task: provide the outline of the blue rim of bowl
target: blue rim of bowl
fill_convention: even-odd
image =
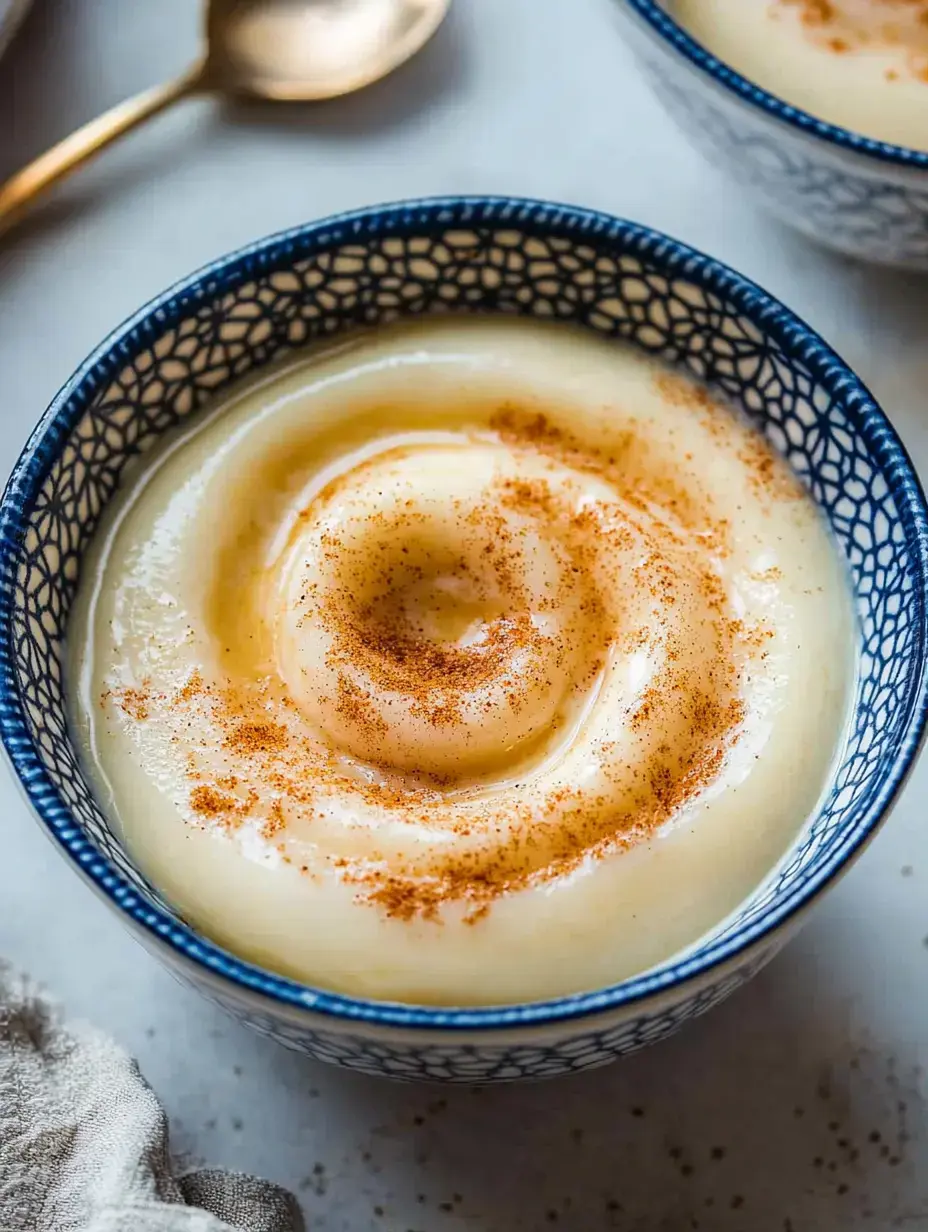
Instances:
[[[281,232],[214,261],[158,296],[111,333],[60,391],[31,435],[9,479],[0,506],[0,739],[38,819],[79,870],[144,932],[207,974],[283,1005],[342,1020],[396,1027],[483,1031],[561,1023],[629,1006],[709,973],[771,938],[828,885],[874,834],[909,773],[924,735],[928,702],[926,587],[928,576],[928,512],[923,491],[902,443],[862,383],[815,332],[758,286],[712,258],[643,225],[574,206],[516,198],[458,197],[407,201],[366,208]],[[196,935],[191,928],[143,900],[138,891],[83,835],[38,757],[26,724],[16,679],[11,643],[16,567],[32,505],[63,443],[93,398],[141,350],[199,306],[245,282],[341,244],[388,236],[410,236],[455,227],[506,226],[540,237],[561,236],[575,242],[619,243],[622,254],[658,261],[667,275],[691,279],[735,306],[809,368],[823,388],[838,401],[886,475],[918,570],[916,667],[903,739],[879,792],[815,876],[734,934],[642,975],[603,989],[544,1001],[501,1006],[437,1008],[369,1000],[316,989],[256,967]]]
[[[771,116],[806,134],[818,137],[841,149],[878,159],[886,163],[915,169],[928,170],[928,152],[877,140],[820,119],[758,86],[715,56],[692,36],[654,0],[620,0],[637,15],[664,41],[669,44],[689,62],[743,101],[757,107]]]

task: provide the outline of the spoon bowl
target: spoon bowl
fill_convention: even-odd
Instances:
[[[130,98],[78,130],[0,185],[0,235],[18,221],[44,192],[119,137],[184,97],[205,93],[228,94],[288,102],[329,99],[347,94],[381,79],[417,52],[439,27],[450,5],[450,0],[207,0],[204,25],[205,47],[199,59],[180,77]]]
[[[446,14],[451,0],[212,0],[207,9],[206,28],[208,51],[206,74],[217,89],[281,101],[309,101],[333,98],[353,92],[385,76],[417,52],[433,34]]]

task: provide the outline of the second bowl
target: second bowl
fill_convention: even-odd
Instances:
[[[748,189],[764,207],[820,244],[860,259],[907,269],[928,269],[928,153],[878,141],[824,121],[761,88],[721,60],[689,34],[660,0],[616,0],[632,47],[649,82],[683,131],[730,179]]]

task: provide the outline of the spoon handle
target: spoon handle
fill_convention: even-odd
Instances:
[[[0,185],[0,235],[16,223],[39,197],[56,182],[72,172],[113,141],[182,98],[197,91],[204,83],[204,64],[200,61],[187,72],[174,80],[147,90],[117,105],[71,134]]]

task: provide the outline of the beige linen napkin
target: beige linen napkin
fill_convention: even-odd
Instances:
[[[239,1175],[210,1170],[175,1177],[169,1159],[166,1115],[132,1059],[109,1039],[89,1026],[64,1025],[55,1007],[5,964],[0,964],[0,1229],[4,1232],[213,1232],[301,1232],[303,1223],[293,1197],[272,1184]]]

